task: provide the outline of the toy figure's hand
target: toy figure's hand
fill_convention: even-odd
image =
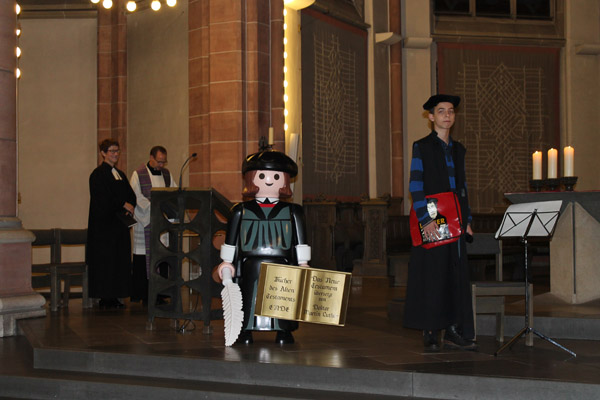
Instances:
[[[233,265],[231,263],[227,262],[222,262],[218,267],[218,274],[220,279],[223,280],[223,269],[228,268],[226,269],[230,269],[231,273],[231,276],[235,276],[235,269]]]
[[[423,237],[432,241],[439,238],[438,235],[438,227],[437,222],[433,221],[423,227]]]

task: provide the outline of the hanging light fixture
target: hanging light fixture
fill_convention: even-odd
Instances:
[[[284,0],[284,6],[296,10],[300,10],[304,8],[306,8],[312,5],[315,1],[316,0]]]
[[[152,10],[157,11],[161,9],[162,4],[160,0],[127,0],[125,7],[126,11],[133,12],[139,9],[145,9],[149,6]],[[93,4],[97,4],[101,3],[106,10],[112,8],[114,0],[90,0]],[[177,0],[164,0],[168,7],[175,7],[177,4]],[[140,7],[137,6],[140,5]]]

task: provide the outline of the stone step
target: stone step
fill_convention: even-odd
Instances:
[[[57,398],[64,399],[129,399],[200,398],[231,399],[247,398],[282,399],[345,399],[431,398],[444,399],[458,398],[471,399],[482,398],[563,400],[575,392],[582,398],[600,398],[600,385],[579,383],[549,379],[523,379],[518,373],[510,377],[487,376],[484,371],[473,377],[472,362],[458,363],[451,372],[437,365],[445,362],[426,363],[415,369],[408,363],[405,370],[362,367],[344,368],[338,365],[325,366],[307,365],[301,362],[289,362],[283,353],[273,357],[268,348],[264,349],[264,361],[248,361],[248,353],[256,350],[240,346],[211,351],[167,353],[161,354],[105,352],[90,349],[45,348],[36,342],[34,329],[28,330],[26,326],[23,330],[31,346],[27,359],[32,360],[32,373],[0,375],[0,396],[41,399]],[[520,342],[514,351],[527,351]],[[498,358],[509,368],[513,364]]]
[[[378,399],[382,400],[391,399],[404,399],[409,397],[386,396],[360,393],[334,392],[299,388],[269,387],[263,386],[201,381],[191,381],[129,376],[124,377],[101,374],[88,374],[76,373],[62,378],[51,375],[47,377],[0,376],[0,387],[1,399],[11,398],[30,399],[50,399],[123,400],[142,399],[146,400],[163,399],[193,399],[204,398],[230,400],[249,399],[316,399],[320,398],[358,400]]]
[[[330,367],[332,368],[286,364],[243,362],[243,349],[240,353],[234,348],[228,348],[230,360],[215,360],[192,357],[163,356],[80,351],[34,348],[34,368],[39,369],[77,373],[88,373],[123,377],[128,376],[134,379],[146,378],[180,380],[196,384],[210,383],[224,385],[239,385],[250,382],[259,387],[294,391],[298,389],[331,392],[342,392],[354,396],[361,394],[389,396],[411,396],[411,373]]]

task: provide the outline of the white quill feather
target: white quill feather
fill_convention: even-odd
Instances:
[[[242,328],[244,314],[242,308],[243,304],[241,291],[238,285],[232,281],[231,272],[230,268],[223,268],[223,282],[224,288],[221,293],[224,322],[225,340],[225,345],[230,346],[234,344],[237,339]]]

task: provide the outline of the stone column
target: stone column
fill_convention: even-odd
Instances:
[[[267,136],[269,126],[274,126],[276,149],[283,151],[283,84],[282,33],[283,2],[232,0],[190,0],[188,20],[189,32],[189,125],[190,152],[198,153],[198,161],[190,164],[190,186],[203,187],[213,187],[230,200],[241,200],[241,164],[245,156],[258,150],[257,144],[260,136]]]
[[[391,178],[392,184],[391,194],[393,198],[404,198],[404,147],[403,143],[402,90],[402,42],[390,45],[390,118],[391,140],[392,154],[391,152],[392,174]],[[394,33],[401,35],[401,7],[400,0],[389,0],[389,30]]]
[[[121,151],[118,167],[127,172],[127,42],[126,15],[124,11],[125,0],[116,0],[112,8],[108,10],[98,6],[98,88],[97,92],[98,100],[98,142],[108,138],[118,140]],[[100,155],[98,155],[98,162],[102,161]]]
[[[17,173],[16,85],[16,25],[15,1],[0,2],[0,139],[0,182],[2,186],[0,193],[0,278],[0,337],[17,335],[16,319],[43,316],[47,313],[43,307],[46,299],[34,292],[31,287],[31,243],[34,239],[33,233],[23,229],[21,222],[17,217]]]
[[[429,122],[424,113],[422,105],[435,90],[432,86],[432,43],[430,23],[431,16],[429,2],[414,0],[403,0],[401,11],[402,18],[401,25],[403,40],[403,47],[401,63],[404,79],[402,83],[402,107],[403,111],[402,124],[403,137],[402,142],[406,146],[402,148],[404,169],[404,193],[403,198],[409,199],[408,184],[413,142],[427,135],[430,131]],[[404,201],[404,211],[406,215],[410,212],[411,201]],[[398,149],[398,142],[394,142],[394,149]],[[400,196],[396,192],[393,196]],[[393,155],[397,156],[395,150]]]

